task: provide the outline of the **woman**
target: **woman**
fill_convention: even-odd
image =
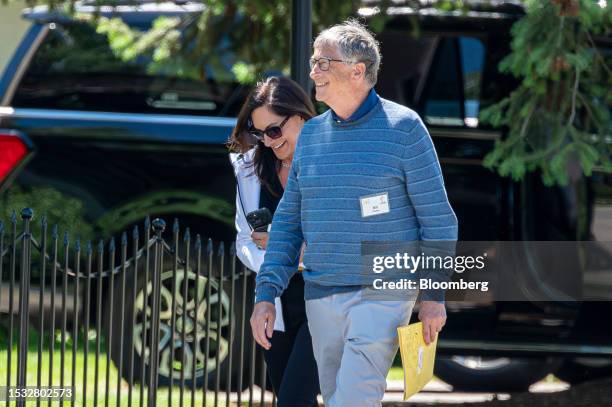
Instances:
[[[236,221],[237,235],[236,243],[238,256],[245,266],[257,272],[262,264],[268,239],[268,232],[253,232],[246,220],[246,213],[265,207],[274,213],[282,195],[286,184],[297,140],[304,122],[315,115],[314,108],[306,93],[292,80],[280,77],[271,77],[257,84],[244,103],[229,142],[232,163],[237,177]],[[278,398],[278,406],[317,406],[317,396],[319,389],[318,378],[306,316],[304,298],[304,281],[301,273],[296,273],[283,294],[275,303],[277,316],[271,341],[271,350],[263,350],[269,376]]]

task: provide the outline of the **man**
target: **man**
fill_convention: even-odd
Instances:
[[[369,298],[363,293],[371,282],[361,269],[361,243],[365,241],[456,241],[458,228],[456,217],[447,199],[439,163],[430,136],[417,114],[408,108],[380,98],[374,90],[380,63],[379,45],[370,32],[357,22],[351,20],[323,31],[315,40],[310,75],[315,85],[317,99],[331,108],[306,123],[300,135],[285,192],[273,220],[265,260],[257,276],[256,303],[251,319],[252,333],[259,344],[268,350],[275,320],[274,299],[281,294],[294,272],[302,243],[307,245],[303,256],[306,308],[325,406],[379,406],[385,391],[387,374],[398,348],[396,328],[408,323],[416,299],[388,301]],[[446,321],[445,305],[439,293],[423,291],[420,298],[419,318],[423,323],[423,335],[427,343],[432,342]]]

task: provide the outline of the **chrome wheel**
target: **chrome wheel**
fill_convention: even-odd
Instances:
[[[176,311],[173,331],[172,329],[172,271],[163,272],[161,278],[160,336],[159,347],[160,357],[159,372],[160,377],[180,379],[182,369],[186,380],[193,379],[192,368],[195,361],[195,379],[204,376],[205,361],[208,360],[206,373],[214,371],[218,351],[219,365],[228,357],[230,343],[224,336],[230,323],[229,307],[230,300],[217,281],[212,280],[210,288],[210,300],[206,302],[206,294],[208,279],[203,276],[196,277],[195,273],[190,270],[186,273],[188,280],[187,298],[183,296],[183,288],[185,272],[181,271],[176,272],[175,291],[175,301]],[[146,358],[144,363],[148,364],[150,351],[148,343],[143,346],[143,329],[147,330],[146,335],[149,339],[151,324],[151,312],[152,282],[149,282],[146,292],[146,302],[144,287],[138,292],[134,306],[136,324],[133,329],[134,348],[138,356]],[[206,318],[209,311],[211,320],[209,325]],[[217,317],[221,306],[221,320]],[[206,355],[207,345],[208,340],[208,355]],[[183,326],[183,315],[186,321]],[[183,342],[183,332],[185,337]]]
[[[451,359],[458,364],[467,368],[471,369],[488,370],[493,369],[497,369],[503,367],[508,366],[511,362],[509,358],[499,357],[492,357],[468,356],[453,356]]]

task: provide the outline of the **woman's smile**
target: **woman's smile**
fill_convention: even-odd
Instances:
[[[284,140],[279,144],[271,147],[274,149],[279,149],[284,146],[287,142],[287,140]]]

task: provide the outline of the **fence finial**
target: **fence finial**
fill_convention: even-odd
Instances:
[[[213,252],[213,242],[211,238],[209,238],[207,242],[206,251],[207,256]]]
[[[27,207],[22,209],[20,214],[22,219],[23,220],[28,219],[32,219],[34,214],[34,213],[33,209]]]
[[[159,218],[157,218],[152,221],[152,227],[155,232],[160,234],[163,233],[166,227],[166,224],[164,220]]]

